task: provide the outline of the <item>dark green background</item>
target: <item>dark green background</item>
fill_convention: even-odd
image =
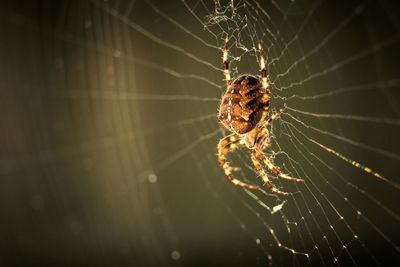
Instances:
[[[224,91],[198,79],[174,77],[159,68],[169,68],[178,72],[197,75],[224,86],[222,71],[216,70],[145,36],[131,22],[163,41],[176,45],[217,67],[221,66],[221,51],[204,45],[166,20],[143,1],[1,1],[0,6],[0,266],[267,266],[267,252],[273,256],[272,266],[332,266],[331,247],[338,255],[341,246],[325,219],[329,218],[343,241],[352,238],[320,193],[324,194],[383,266],[399,264],[399,253],[343,200],[326,182],[342,192],[395,243],[399,243],[399,223],[379,207],[376,202],[349,187],[332,172],[315,159],[320,174],[304,159],[286,134],[284,121],[296,123],[286,115],[274,127],[275,138],[282,148],[299,163],[298,171],[309,187],[299,186],[300,194],[288,198],[283,214],[293,221],[299,221],[296,202],[303,215],[307,213],[307,202],[317,221],[315,225],[309,216],[288,238],[284,233],[284,222],[279,214],[272,216],[241,190],[226,182],[216,158],[216,143],[225,133],[212,115],[217,113],[218,101],[158,100],[148,95],[192,95],[218,99]],[[400,27],[399,10],[393,1],[332,1],[323,1],[311,16],[302,32],[281,58],[270,67],[271,78],[285,71],[291,64],[316,47],[355,11],[353,18],[314,53],[272,87],[273,109],[284,104],[277,96],[314,95],[345,87],[399,79],[399,37]],[[396,86],[377,86],[369,90],[340,94],[314,101],[288,100],[287,106],[316,113],[355,114],[371,117],[400,118],[400,87]],[[393,153],[400,151],[399,125],[338,119],[316,118],[287,111],[308,124]],[[270,58],[275,58],[295,35],[313,5],[309,2],[263,1],[262,5],[276,25],[270,25],[264,14],[247,9],[255,18],[263,18],[273,32],[280,31],[278,43],[265,36],[262,40]],[[326,162],[347,179],[383,203],[393,212],[399,214],[398,190],[355,168],[322,150],[297,133],[308,150],[299,151],[312,158],[310,152]],[[303,128],[297,125],[306,135],[380,172],[393,181],[399,181],[398,159],[360,148]],[[232,33],[225,23],[208,28],[222,35],[213,38],[180,1],[153,1],[159,9],[211,45],[222,47],[223,30]],[[290,237],[294,248],[302,249],[319,244],[323,261],[314,253],[309,261],[278,248],[263,223],[269,223],[287,245]],[[233,73],[257,73],[258,66],[253,52],[232,63]],[[374,263],[371,256],[356,242],[347,245],[351,256],[361,267]],[[343,62],[355,55],[359,57],[307,82],[282,92],[277,89]],[[231,157],[243,168],[248,179],[259,183],[244,149],[240,157]],[[202,21],[210,13],[196,1],[187,1]],[[339,259],[340,266],[353,266],[351,258],[345,253]],[[278,204],[275,198],[257,194],[268,206]],[[248,31],[242,30],[243,42],[248,48],[252,47]],[[312,197],[317,194],[320,204],[328,213],[322,214]],[[323,240],[317,226],[324,228],[330,247]],[[285,191],[296,192],[295,185],[284,182]],[[149,182],[148,175],[157,174],[157,183]],[[174,250],[180,253],[180,260],[170,259]],[[276,161],[280,167],[288,160],[279,156]],[[315,244],[307,236],[308,230],[315,234]],[[266,31],[261,27],[256,27],[259,38]],[[264,248],[256,245],[255,238],[260,238]],[[203,1],[213,11],[213,1]],[[232,56],[240,53],[240,49],[231,49]],[[219,130],[209,138],[198,139]],[[197,117],[193,123],[184,120]]]

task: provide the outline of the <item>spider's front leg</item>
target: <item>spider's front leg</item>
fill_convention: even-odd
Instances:
[[[269,179],[261,164],[258,159],[258,155],[261,151],[258,150],[258,148],[254,148],[251,157],[252,161],[255,168],[260,175],[263,180],[268,188],[269,189],[274,193],[282,195],[288,195],[288,193],[286,192],[281,191],[275,187],[271,181]]]
[[[269,142],[268,133],[265,128],[261,132],[257,140],[252,152],[252,157],[253,163],[256,169],[260,174],[267,186],[272,192],[284,195],[288,194],[277,189],[268,178],[262,166],[259,161],[260,160],[266,165],[271,172],[280,177],[289,180],[297,182],[303,182],[304,180],[297,178],[291,177],[281,172],[278,167],[274,166],[267,156],[264,154],[263,149],[269,146]]]
[[[245,188],[252,189],[258,189],[258,186],[249,184],[241,181],[233,177],[232,172],[241,170],[239,169],[241,168],[232,167],[230,166],[228,161],[227,161],[225,156],[229,153],[233,151],[239,146],[242,144],[242,139],[239,135],[235,134],[231,134],[221,139],[218,145],[218,156],[219,162],[224,171],[227,178],[230,181],[234,184]]]
[[[285,179],[297,182],[304,182],[304,180],[302,179],[297,178],[289,176],[288,175],[281,172],[278,167],[276,167],[262,151],[258,151],[256,157],[263,161],[270,171],[276,175],[284,179]]]
[[[263,161],[266,166],[268,167],[271,172],[280,177],[285,179],[290,180],[297,182],[304,182],[304,180],[302,179],[291,177],[281,172],[278,167],[274,166],[272,162],[269,159],[262,151],[263,148],[269,145],[270,144],[265,144],[265,142],[270,142],[264,140],[270,140],[267,138],[259,138],[259,143],[260,151],[257,155],[258,158]],[[282,114],[286,107],[286,105],[284,105],[284,106],[270,116],[268,120],[266,120],[265,127],[271,124],[273,120],[279,118],[281,114]]]

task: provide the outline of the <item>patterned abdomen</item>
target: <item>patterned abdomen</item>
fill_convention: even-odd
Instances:
[[[269,103],[269,96],[267,91],[263,89],[260,80],[256,77],[249,75],[242,75],[235,79],[228,88],[224,96],[223,96],[219,111],[219,118],[224,126],[229,130],[240,134],[244,134],[252,130],[261,120],[264,111],[267,111]]]

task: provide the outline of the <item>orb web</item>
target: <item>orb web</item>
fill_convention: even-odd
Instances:
[[[396,5],[381,1],[351,1],[339,4],[335,1],[264,1],[250,0],[226,1],[184,0],[178,1],[94,0],[86,2],[63,3],[56,14],[49,15],[45,4],[37,7],[44,20],[55,21],[54,25],[32,20],[22,12],[4,16],[7,23],[56,41],[47,64],[55,68],[56,78],[64,82],[51,84],[63,90],[48,90],[45,95],[51,103],[67,103],[64,108],[71,111],[74,138],[64,148],[41,151],[38,156],[27,155],[22,161],[26,169],[45,164],[51,167],[75,157],[82,158],[84,167],[97,189],[90,194],[97,210],[82,209],[95,218],[110,218],[107,224],[97,224],[88,215],[87,224],[96,226],[95,238],[109,240],[99,245],[93,241],[93,250],[112,253],[105,243],[123,247],[123,259],[141,266],[247,265],[264,266],[344,266],[383,265],[399,263],[399,209],[398,205],[400,145],[398,139],[400,127],[400,79],[397,66],[400,59],[400,25]],[[260,190],[251,191],[229,184],[217,160],[216,149],[217,142],[228,133],[217,120],[217,109],[225,88],[222,64],[222,50],[225,38],[229,38],[229,56],[232,77],[246,73],[259,74],[258,43],[263,45],[268,67],[271,96],[271,112],[287,105],[283,114],[270,127],[271,147],[264,151],[284,173],[306,180],[300,184],[280,179],[270,173],[269,177],[279,189],[291,193],[284,197],[275,195],[266,189],[251,164],[248,150],[243,148],[229,156],[232,165],[242,168],[236,178],[262,186]],[[40,211],[45,205],[42,196],[34,196],[31,206]],[[77,234],[86,230],[81,224],[73,220],[72,227]],[[14,164],[5,164],[4,175],[14,172]]]
[[[151,172],[157,172],[173,168],[186,158],[193,160],[195,168],[190,179],[201,178],[210,194],[223,206],[260,250],[262,262],[272,265],[291,265],[344,266],[371,263],[378,265],[399,257],[398,236],[394,231],[399,222],[398,209],[393,202],[399,189],[395,165],[399,158],[397,141],[387,142],[382,139],[395,139],[399,129],[399,96],[396,90],[400,83],[398,75],[391,69],[398,58],[399,24],[392,7],[385,3],[357,1],[340,6],[332,1],[299,1],[267,2],[247,1],[184,1],[168,4],[147,1],[143,4],[131,2],[132,8],[125,12],[121,2],[96,3],[97,8],[141,36],[149,46],[144,55],[135,52],[135,63],[155,75],[169,75],[163,87],[148,96],[144,87],[133,95],[140,104],[149,101],[149,106],[165,100],[178,114],[178,120],[166,125],[165,131],[173,131],[181,137],[180,144],[167,151],[165,157],[151,163]],[[287,108],[279,120],[275,121],[270,129],[272,145],[266,152],[285,173],[304,179],[304,184],[291,183],[270,175],[275,185],[291,193],[289,197],[283,198],[272,194],[266,188],[258,191],[235,188],[226,181],[215,157],[215,145],[227,132],[218,123],[215,115],[218,102],[225,89],[223,81],[221,57],[224,38],[229,38],[229,57],[233,77],[243,73],[259,73],[259,65],[257,55],[259,42],[264,46],[271,87],[272,111],[286,104]],[[230,158],[235,166],[241,167],[240,179],[253,183],[262,184],[253,167],[246,149],[242,149]],[[172,60],[163,60],[153,48],[173,52]],[[222,190],[231,192],[241,205],[232,205]],[[134,16],[142,10],[150,13],[143,21]],[[153,141],[162,137],[161,126],[157,126]],[[168,87],[170,78],[181,87],[177,90]],[[243,219],[241,209],[245,209],[251,216]],[[188,113],[197,114],[190,118],[183,117]]]

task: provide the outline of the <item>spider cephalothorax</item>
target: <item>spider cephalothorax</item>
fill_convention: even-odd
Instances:
[[[232,182],[237,185],[251,189],[257,189],[258,186],[242,182],[233,177],[232,172],[240,170],[239,168],[231,167],[226,160],[225,155],[230,152],[234,151],[239,145],[244,145],[252,151],[251,157],[255,168],[262,178],[268,188],[272,191],[279,194],[288,194],[279,190],[272,184],[263,168],[262,163],[267,166],[270,171],[276,175],[282,178],[298,182],[303,181],[302,179],[294,178],[282,173],[262,151],[270,145],[269,133],[266,127],[283,112],[284,108],[268,116],[270,98],[269,95],[269,86],[267,80],[267,72],[262,48],[259,44],[261,73],[260,77],[249,75],[241,75],[232,81],[230,75],[228,58],[228,40],[226,38],[223,55],[223,63],[227,89],[222,99],[219,111],[219,118],[221,122],[227,129],[233,133],[221,139],[218,145],[218,155],[220,163],[225,172],[226,177]]]

